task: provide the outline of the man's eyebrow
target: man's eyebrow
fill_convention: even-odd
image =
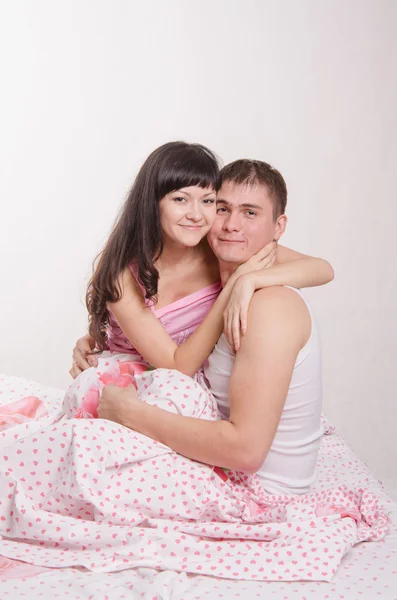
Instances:
[[[239,206],[246,208],[253,208],[257,210],[262,210],[263,208],[262,206],[254,204],[249,203],[245,203]]]
[[[263,208],[262,206],[250,203],[244,203],[239,205],[238,204],[238,208],[246,208],[259,210],[263,210]],[[227,206],[231,206],[230,202],[227,202],[229,201],[223,199],[217,198],[217,203],[221,203]]]

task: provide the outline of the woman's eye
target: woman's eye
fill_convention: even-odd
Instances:
[[[184,197],[174,197],[174,201],[178,202],[182,202],[186,200]]]
[[[207,204],[211,205],[215,203],[215,199],[209,198],[208,199],[204,199],[203,201],[206,205]]]

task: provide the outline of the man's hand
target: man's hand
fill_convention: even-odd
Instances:
[[[110,420],[131,428],[133,421],[133,408],[138,404],[136,403],[143,404],[138,398],[136,387],[130,386],[123,388],[113,385],[108,385],[103,388],[103,390],[99,400],[97,412],[99,418]]]
[[[91,354],[95,347],[95,340],[88,334],[78,340],[73,350],[73,363],[71,368],[69,371],[70,375],[75,379],[79,375],[85,370],[91,367],[97,367],[98,362],[95,356]]]
[[[248,328],[236,357],[229,382],[230,416],[229,420],[210,421],[203,419],[175,414],[163,409],[137,400],[133,402],[127,426],[167,446],[176,452],[199,462],[251,473],[260,469],[271,446],[277,430],[297,356],[310,337],[311,325],[310,314],[303,300],[295,291],[280,286],[261,290],[254,294],[248,314]]]

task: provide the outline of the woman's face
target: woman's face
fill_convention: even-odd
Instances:
[[[197,245],[206,235],[212,226],[214,222],[216,214],[216,191],[212,188],[202,188],[195,186],[189,186],[169,193],[160,200],[160,218],[165,242],[171,242],[180,246],[193,247]]]

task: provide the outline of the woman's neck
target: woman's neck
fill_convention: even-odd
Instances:
[[[180,267],[187,266],[192,263],[199,261],[208,257],[208,251],[209,247],[207,243],[200,242],[200,244],[194,247],[183,247],[169,244],[165,244],[162,252],[159,258],[156,260],[155,265],[158,270],[165,271],[174,270]]]

